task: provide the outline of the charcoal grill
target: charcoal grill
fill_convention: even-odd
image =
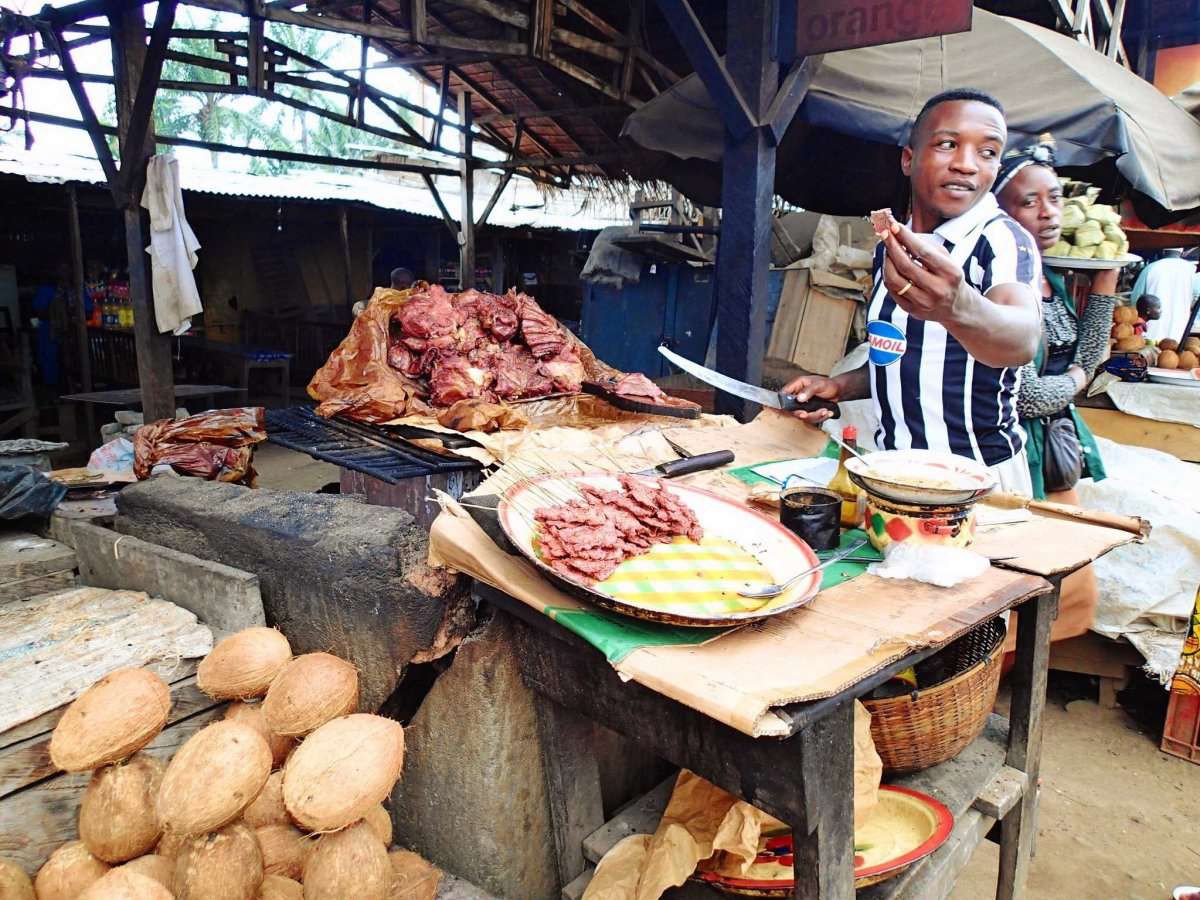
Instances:
[[[311,406],[303,405],[265,411],[268,441],[339,467],[341,492],[365,495],[369,503],[406,509],[419,522],[428,526],[437,515],[437,504],[426,500],[435,488],[457,498],[479,484],[481,477],[481,465],[468,459],[449,457],[414,445],[408,438],[435,437],[451,448],[471,443],[467,439],[404,427],[378,426],[319,417]]]

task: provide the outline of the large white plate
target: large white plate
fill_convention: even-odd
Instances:
[[[871,453],[862,458],[847,459],[846,467],[852,478],[869,492],[895,502],[925,505],[941,505],[973,502],[992,491],[996,484],[995,477],[986,467],[972,459],[930,450],[897,450]]]
[[[552,580],[573,594],[602,607],[637,618],[692,626],[721,627],[762,619],[806,605],[820,589],[821,572],[813,572],[784,593],[748,611],[726,612],[716,615],[697,615],[679,611],[689,600],[665,590],[648,591],[646,602],[633,602],[611,596],[596,585],[564,576],[544,563],[533,547],[539,530],[531,511],[580,497],[577,487],[583,483],[611,491],[621,487],[617,477],[599,473],[590,475],[548,475],[518,483],[508,490],[498,506],[499,523],[514,546]],[[708,538],[724,540],[740,548],[756,559],[773,581],[779,583],[819,564],[818,558],[806,543],[778,522],[743,505],[712,493],[648,476],[634,476],[662,484],[692,510]],[[627,566],[642,558],[636,557],[621,564]],[[641,577],[652,582],[656,576],[650,574]]]
[[[1149,367],[1147,371],[1148,377],[1151,382],[1187,388],[1200,389],[1200,368],[1188,370],[1167,369],[1156,367]]]
[[[1113,260],[1050,256],[1042,255],[1042,262],[1054,269],[1082,270],[1103,270],[1124,267],[1142,260],[1142,257],[1135,254],[1126,254],[1125,256]]]

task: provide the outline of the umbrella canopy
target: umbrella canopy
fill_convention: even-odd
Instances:
[[[1172,97],[1172,100],[1186,111],[1193,116],[1200,116],[1200,82],[1190,86]]]
[[[1060,165],[1118,195],[1130,193],[1140,216],[1150,224],[1165,224],[1200,206],[1200,123],[1143,79],[1080,42],[1042,27],[975,9],[971,32],[826,54],[818,66],[803,104],[778,149],[776,191],[788,201],[816,211],[857,215],[882,206],[903,206],[906,199],[898,161],[911,122],[927,98],[950,87],[973,87],[994,94],[1004,105],[1012,144],[1026,142],[1047,131],[1056,137]],[[622,134],[642,147],[668,156],[652,155],[638,176],[663,178],[706,204],[718,202],[724,136],[722,122],[699,77],[693,74],[639,109],[628,118]]]

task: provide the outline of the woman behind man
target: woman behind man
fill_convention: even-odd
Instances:
[[[1034,497],[1076,505],[1080,502],[1074,486],[1081,476],[1101,480],[1106,474],[1095,440],[1071,401],[1086,385],[1108,353],[1118,269],[1096,272],[1086,306],[1081,316],[1061,274],[1043,265],[1041,285],[1043,320],[1043,342],[1033,361],[1023,367],[1016,406],[1028,438],[1027,449]],[[1001,207],[1033,236],[1043,253],[1061,238],[1062,190],[1054,169],[1053,143],[1044,141],[1005,154],[993,189]],[[1052,628],[1052,640],[1062,640],[1085,633],[1092,623],[1099,590],[1090,566],[1063,580],[1059,617]]]

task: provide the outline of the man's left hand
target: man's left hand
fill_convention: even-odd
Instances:
[[[936,239],[915,233],[905,225],[899,225],[898,229],[884,236],[886,250],[883,266],[883,279],[891,297],[904,311],[920,319],[944,323],[953,319],[957,305],[964,300],[964,272]]]

